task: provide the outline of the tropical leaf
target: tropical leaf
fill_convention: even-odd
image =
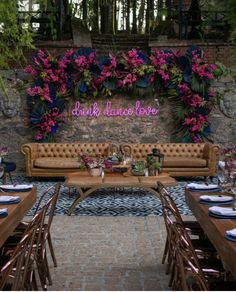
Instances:
[[[144,75],[146,76],[140,76],[136,82],[137,87],[145,88],[149,86],[149,75]]]
[[[192,75],[191,82],[191,89],[196,92],[200,93],[201,95],[205,95],[206,87],[205,89],[205,85],[202,81],[201,83],[198,78],[194,75]]]
[[[116,85],[115,80],[108,80],[108,79],[104,81],[103,84],[104,87],[109,90],[115,90],[116,89]]]

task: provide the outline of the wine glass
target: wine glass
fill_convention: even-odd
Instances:
[[[236,202],[236,171],[234,171],[236,170],[232,171],[230,176],[232,183],[230,189],[231,193],[233,194],[234,202]]]
[[[227,184],[227,176],[225,172],[225,171],[222,170],[217,173],[218,184],[221,189],[224,189],[225,187],[226,182]]]

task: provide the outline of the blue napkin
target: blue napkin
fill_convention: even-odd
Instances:
[[[15,185],[0,185],[0,188],[5,192],[25,192],[30,190],[34,187],[33,186],[32,184],[17,184]]]
[[[234,201],[233,197],[231,196],[224,196],[220,194],[215,194],[213,195],[203,195],[199,197],[199,201],[201,204],[212,205],[212,204],[217,205],[228,205],[233,203]]]
[[[20,202],[21,200],[19,196],[4,196],[0,195],[0,203],[1,205],[6,204],[16,204]]]
[[[0,218],[4,218],[4,217],[8,216],[8,212],[6,208],[2,209],[0,209]]]
[[[236,237],[228,234],[226,232],[225,237],[229,240],[235,242],[236,242]]]
[[[187,186],[187,188],[193,192],[217,192],[222,190],[217,186],[219,185],[212,184],[208,185],[204,184],[190,183]]]

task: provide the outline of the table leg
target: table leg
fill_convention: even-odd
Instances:
[[[92,187],[94,188],[90,188],[85,191],[82,190],[82,188],[77,188],[78,194],[76,198],[70,207],[68,211],[68,216],[70,216],[75,209],[78,204],[89,195],[93,192],[97,190],[99,188],[97,187]]]

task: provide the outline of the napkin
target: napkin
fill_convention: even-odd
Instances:
[[[201,200],[213,202],[225,202],[233,200],[233,198],[229,196],[213,195],[211,196],[207,195],[203,195],[199,197],[200,199]]]
[[[5,209],[0,209],[0,218],[6,217],[8,214],[7,208],[3,208]]]
[[[28,189],[26,190],[33,188],[33,184],[17,184],[15,185],[0,185],[0,188],[4,190],[14,191],[15,190],[24,190]]]
[[[236,208],[234,211],[234,208],[230,207],[225,207],[213,206],[209,208],[209,211],[217,215],[226,216],[235,216],[236,218]]]
[[[20,202],[20,197],[18,196],[1,196],[0,194],[0,204],[5,204],[15,202]]]
[[[216,189],[218,188],[218,185],[214,184],[208,184],[210,185],[203,184],[191,183],[187,185],[187,188],[194,189],[199,189],[203,190]]]
[[[236,237],[236,228],[229,230],[226,231],[226,234],[231,236]]]

